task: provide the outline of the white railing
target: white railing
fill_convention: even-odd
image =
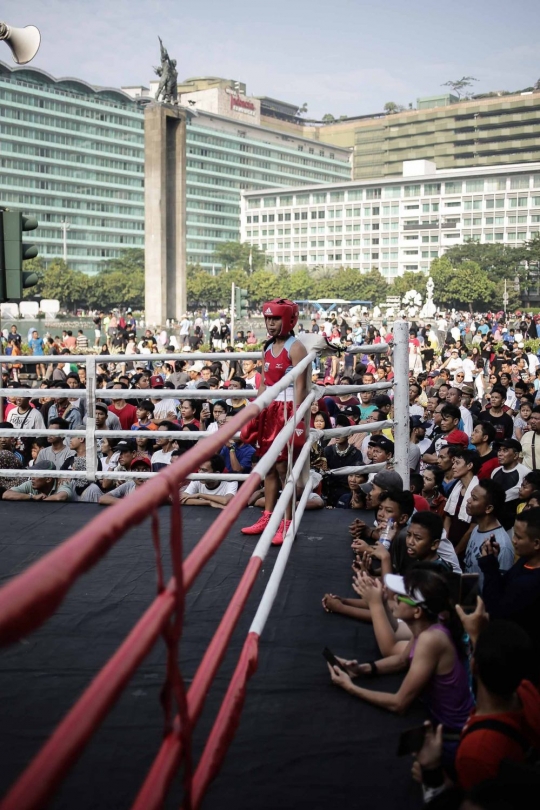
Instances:
[[[151,478],[159,473],[101,472],[97,471],[97,439],[104,438],[173,438],[177,441],[205,440],[210,435],[205,431],[184,431],[118,430],[101,430],[95,427],[95,406],[98,401],[109,402],[115,399],[240,399],[254,400],[259,396],[255,389],[199,389],[193,388],[171,389],[122,389],[96,388],[96,366],[112,363],[131,363],[144,364],[157,361],[235,360],[260,359],[260,352],[216,353],[181,353],[175,354],[131,355],[112,355],[0,356],[0,365],[8,367],[16,362],[28,365],[45,364],[64,365],[68,363],[85,364],[87,387],[83,389],[61,389],[20,386],[16,388],[4,388],[0,379],[0,398],[13,397],[86,399],[86,423],[84,427],[60,431],[64,437],[86,437],[86,470],[80,472],[51,470],[50,477],[87,480]],[[405,488],[409,486],[409,412],[408,355],[409,323],[397,320],[394,324],[393,364],[394,368],[394,380],[369,384],[318,386],[312,386],[313,399],[372,391],[394,390],[394,420],[321,431],[310,431],[311,444],[323,436],[328,438],[370,432],[390,427],[394,429],[395,447],[394,468],[401,475]],[[59,431],[50,429],[0,429],[0,437],[33,437],[58,435]],[[210,474],[196,473],[187,477],[198,480],[244,480],[248,474]],[[350,347],[349,354],[383,354],[391,348],[383,344]],[[0,477],[27,478],[32,474],[31,468],[24,470],[0,470]],[[297,375],[294,368],[287,376],[289,384]],[[369,472],[374,472],[383,467],[369,464]]]

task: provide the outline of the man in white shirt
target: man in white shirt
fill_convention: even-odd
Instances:
[[[525,350],[528,363],[529,370],[529,374],[534,377],[536,373],[536,370],[540,364],[540,361],[537,355],[533,352],[531,347],[527,346]]]
[[[6,421],[10,422],[17,430],[27,429],[45,429],[44,421],[39,410],[30,406],[30,398],[22,397],[17,397],[15,401],[17,406],[10,411]]]
[[[158,430],[155,433],[155,444],[158,449],[154,453],[151,460],[152,466],[152,472],[157,472],[166,466],[170,465],[172,460],[172,453],[176,448],[176,444],[173,438],[169,437],[160,437],[160,433],[164,431],[172,432],[173,431],[180,431],[180,426],[176,423],[169,421],[164,421],[158,426]]]
[[[186,488],[180,495],[181,503],[187,505],[209,506],[214,508],[223,509],[236,493],[239,485],[236,481],[221,481],[217,480],[191,481]],[[208,460],[202,463],[199,468],[199,473],[222,474],[225,468],[225,461],[221,455],[214,455]]]
[[[463,392],[459,388],[453,387],[449,389],[446,399],[446,402],[452,405],[459,407],[463,424],[463,430],[470,439],[473,429],[473,422],[471,412],[461,404],[462,396]]]

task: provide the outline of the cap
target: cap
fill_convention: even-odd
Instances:
[[[153,388],[162,387],[163,385],[163,378],[159,375],[152,375],[150,379],[150,383],[152,387]]]
[[[382,449],[388,453],[394,453],[394,442],[389,439],[383,435],[375,435],[370,438],[368,446],[373,446],[378,447]]]
[[[433,370],[431,370],[428,374],[428,379],[429,377],[433,378],[439,376],[440,373],[439,370],[435,369]]]
[[[99,402],[95,404],[95,410],[99,410],[98,409],[105,412],[106,413],[108,413],[108,407],[103,403],[99,403]]]
[[[151,467],[151,462],[149,457],[145,456],[140,456],[134,458],[130,464],[130,470],[137,464],[142,464],[150,469]]]
[[[31,475],[36,470],[44,470],[51,471],[57,469],[52,461],[40,460],[42,461],[37,461],[29,471]]]
[[[424,421],[420,415],[414,415],[409,418],[411,423],[414,428],[419,428],[426,429],[430,425],[429,421]]]
[[[412,594],[407,591],[404,579],[402,576],[393,574],[386,574],[384,577],[384,583],[387,588],[394,593],[400,595],[405,596],[420,604],[424,603],[425,601],[423,594],[417,589],[415,589]]]
[[[403,482],[399,473],[392,471],[383,471],[376,474],[372,480],[373,481],[361,485],[360,488],[366,494],[372,491],[374,484],[384,490],[392,490],[403,491]]]
[[[136,448],[136,443],[132,440],[121,440],[116,446],[115,451],[121,453],[127,451],[134,452]]]
[[[502,439],[497,446],[515,450],[516,452],[521,453],[522,451],[522,447],[521,443],[517,440],[512,438]]]
[[[330,385],[334,384],[334,377],[332,376],[326,376],[324,379],[324,384],[330,384]]]
[[[356,418],[360,418],[361,412],[359,405],[350,405],[340,411],[348,417]]]
[[[465,432],[460,430],[455,429],[449,433],[446,437],[447,444],[461,445],[466,448],[469,444],[469,438]]]
[[[471,386],[466,384],[461,387],[461,392],[467,396],[474,396],[474,388]]]

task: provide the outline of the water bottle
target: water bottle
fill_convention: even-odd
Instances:
[[[393,518],[389,518],[386,526],[381,533],[379,539],[379,541],[388,551],[390,547],[392,540],[395,521]]]

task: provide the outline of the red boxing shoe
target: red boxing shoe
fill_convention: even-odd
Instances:
[[[281,522],[277,532],[272,540],[272,545],[277,546],[282,545],[286,534],[291,524],[292,520],[286,520]]]
[[[272,513],[269,511],[263,511],[262,515],[256,523],[251,526],[245,527],[241,529],[241,533],[248,535],[253,535],[262,534],[268,523],[271,517]]]

